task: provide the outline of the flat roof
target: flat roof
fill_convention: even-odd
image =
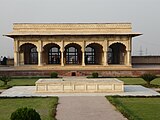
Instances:
[[[132,31],[132,27],[131,23],[14,23],[13,26],[13,32],[7,34],[5,35],[9,37],[20,36],[38,35],[40,35],[44,36],[45,35],[49,36],[50,35],[123,35],[138,36],[142,34],[140,33],[133,33]]]

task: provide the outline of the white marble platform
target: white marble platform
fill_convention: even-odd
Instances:
[[[95,93],[112,92],[123,92],[124,90],[124,82],[119,80],[115,78],[100,78],[96,79],[90,78],[82,78],[76,77],[78,78],[73,77],[76,79],[70,78],[68,78],[64,77],[66,78],[50,79],[40,79],[37,81],[36,82],[36,92],[45,93]]]
[[[124,85],[124,92],[116,93],[36,93],[36,87],[34,86],[16,86],[4,91],[4,93],[3,91],[1,95],[0,93],[0,97],[35,97],[33,96],[39,97],[57,96],[59,97],[60,96],[112,96],[116,95],[123,96],[160,96],[160,93],[157,92],[151,89],[143,87],[144,86],[138,85]]]

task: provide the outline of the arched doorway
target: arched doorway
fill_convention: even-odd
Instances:
[[[82,57],[81,46],[77,44],[73,43],[69,44],[65,47],[65,63],[68,64],[81,64],[82,62]]]
[[[85,64],[95,64],[95,49],[91,47],[86,47],[85,50]]]
[[[103,51],[102,50],[102,46],[101,45],[96,43],[92,43],[92,44],[87,45],[85,49],[85,62],[86,66],[88,64],[95,64],[99,65],[102,64],[102,55]]]
[[[121,43],[113,43],[113,44],[109,46],[108,51],[108,64],[125,64],[126,50],[126,46]]]
[[[43,55],[44,61],[46,64],[60,64],[61,54],[59,45],[51,43],[44,46],[44,51]]]
[[[26,43],[20,46],[20,64],[38,64],[38,56],[37,47],[34,45],[30,43]]]

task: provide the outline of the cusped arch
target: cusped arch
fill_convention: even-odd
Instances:
[[[108,63],[111,64],[125,64],[126,54],[126,46],[122,43],[116,42],[118,43],[115,43],[111,44],[108,48]]]
[[[69,43],[64,46],[64,48],[71,47],[69,46],[74,46],[80,48],[81,50],[82,46],[80,44],[72,42],[73,43]]]
[[[28,42],[22,43],[20,42],[19,46],[22,47],[20,46],[29,45],[34,45],[37,49],[38,47],[38,45],[36,43],[32,42]]]
[[[103,48],[103,43],[99,42],[86,42],[86,47],[92,44],[96,44],[102,46]]]
[[[43,47],[43,51],[44,49],[43,54],[43,58],[44,58],[43,62],[47,64],[60,64],[61,54],[60,50],[60,46],[58,44],[54,43],[49,43],[44,46]]]
[[[25,43],[21,45],[20,48],[20,64],[38,64],[38,57],[37,46],[31,43]]]
[[[48,43],[44,45],[43,48],[44,49],[48,47],[53,47],[54,46],[60,48],[60,45],[55,43]]]
[[[79,44],[75,43],[71,43],[67,44],[64,48],[65,48],[64,54],[65,62],[67,64],[82,64],[82,53],[81,48],[82,48]]]
[[[102,59],[103,53],[103,46],[101,44],[97,43],[92,43],[88,44],[85,48],[85,63],[88,64],[102,64],[102,61],[103,57]],[[90,49],[87,49],[88,48]]]
[[[43,42],[43,48],[47,45],[51,44],[55,45],[54,44],[59,46],[60,48],[61,44],[60,42]]]
[[[127,50],[128,48],[128,44],[126,42],[120,41],[111,41],[113,42],[110,41],[108,45],[109,46],[110,46],[117,43],[124,45],[126,48]]]
[[[113,42],[109,44],[109,47],[113,45],[118,44],[125,46],[127,48],[126,44],[122,42]]]

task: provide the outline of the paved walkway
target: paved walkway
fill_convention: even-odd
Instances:
[[[124,118],[122,114],[115,110],[115,107],[111,105],[105,97],[95,97],[97,96],[83,97],[85,96],[81,97],[80,96],[78,97],[60,97],[59,100],[59,104],[57,108],[57,117],[56,115],[57,120],[126,120],[128,119]]]
[[[36,93],[36,91],[34,90],[36,90],[35,86],[16,86],[11,88],[7,90],[6,90],[0,94],[0,97],[28,97],[37,96],[41,97],[54,96],[59,96],[57,97],[64,96],[109,96],[113,95],[126,96],[157,96],[159,95],[160,97],[160,93],[157,92],[151,89],[143,87],[144,86],[136,85],[125,85],[124,88],[124,92],[118,93]]]

